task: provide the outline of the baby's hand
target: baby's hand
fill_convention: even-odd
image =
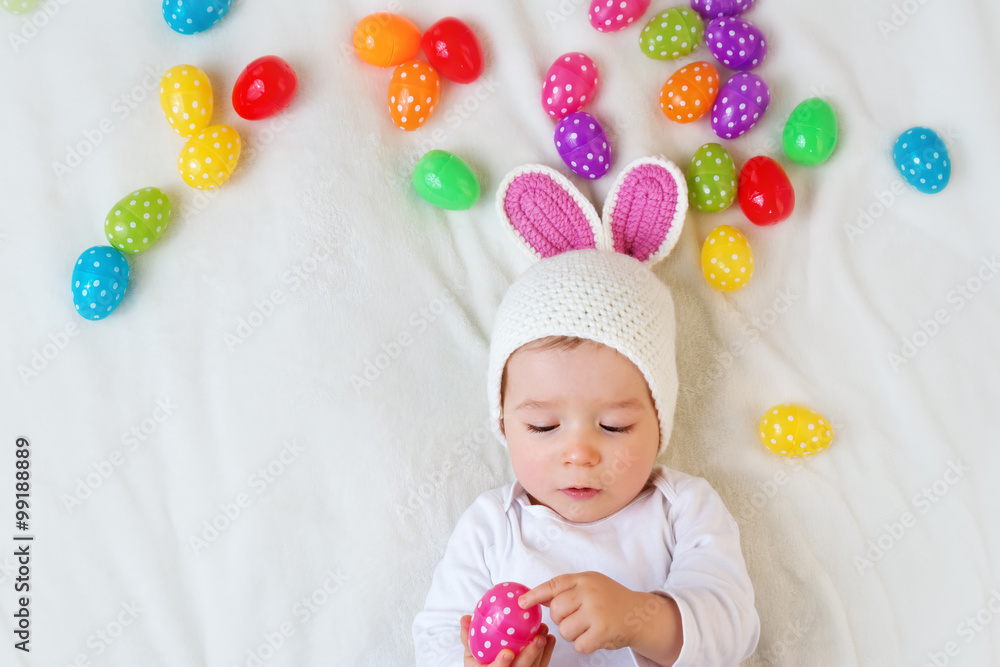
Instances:
[[[542,604],[549,607],[550,617],[557,625],[561,636],[568,641],[572,641],[576,652],[589,655],[599,649],[615,650],[631,645],[634,632],[625,621],[642,601],[639,594],[623,586],[606,576],[594,571],[560,575],[537,586],[520,597],[519,604],[521,608],[528,608],[535,604]]]
[[[548,667],[556,639],[553,635],[548,634],[548,629],[546,625],[542,624],[537,635],[533,641],[513,659],[515,654],[509,649],[502,650],[488,667]],[[465,648],[464,667],[483,667],[474,657],[471,652],[468,639],[471,615],[467,615],[460,618],[461,630],[460,634],[462,643]]]

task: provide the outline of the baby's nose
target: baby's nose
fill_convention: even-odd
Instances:
[[[601,459],[599,450],[589,437],[579,435],[570,439],[564,450],[563,460],[567,463],[571,463],[577,465],[595,465],[599,463]]]

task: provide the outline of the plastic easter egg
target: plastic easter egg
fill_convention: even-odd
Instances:
[[[553,118],[561,118],[567,114],[579,111],[588,100],[592,98],[597,86],[599,77],[596,65],[587,55],[579,52],[573,52],[560,55],[546,73],[542,93],[542,107]]]
[[[297,77],[293,69],[286,61],[276,56],[265,56],[252,61],[237,78],[232,95],[233,106],[238,115],[247,120],[259,120],[275,114],[289,106],[297,88]]]
[[[353,37],[355,51],[360,58],[367,63],[381,67],[397,66],[403,62],[415,58],[420,50],[421,31],[414,23],[399,15],[386,12],[379,12],[362,18],[356,25]]]
[[[560,156],[573,172],[588,179],[596,179],[605,175],[611,167],[611,153],[606,133],[596,118],[586,112],[575,112],[564,117],[557,125],[554,137],[555,145]]]
[[[33,10],[38,3],[38,0],[0,0],[0,7],[1,7],[10,13],[15,15],[24,14]]]
[[[706,20],[710,20],[721,17],[738,15],[743,13],[749,9],[754,5],[755,0],[691,0],[690,5],[696,11]]]
[[[761,442],[771,451],[782,456],[790,457],[809,456],[824,450],[830,446],[833,436],[833,429],[831,424],[819,414],[800,405],[788,404],[779,404],[769,409],[760,420],[759,431]]]
[[[459,19],[452,17],[447,17],[435,23],[426,31],[421,39],[422,48],[430,64],[444,77],[459,83],[470,83],[479,77],[483,70],[483,54],[478,40],[471,28]]]
[[[708,143],[700,147],[693,156],[686,175],[690,204],[697,209],[706,212],[717,212],[728,208],[736,198],[737,188],[735,164],[726,149],[717,143]]]
[[[663,86],[660,93],[660,109],[668,119],[681,123],[687,123],[695,121],[709,112],[719,91],[719,74],[715,67],[706,61],[700,61],[685,66],[676,71]]]
[[[707,281],[712,287],[724,291],[734,291],[745,287],[751,279],[754,269],[753,253],[745,237],[736,229],[726,224],[714,229],[706,239],[702,247],[701,262],[703,273]]]
[[[163,0],[162,11],[165,21],[174,31],[184,34],[192,34],[204,31],[213,26],[227,13],[233,0]]]
[[[129,278],[129,267],[127,261],[121,252],[109,246],[94,246],[84,251],[79,257],[73,271],[71,284],[76,311],[84,318],[92,320],[100,320],[107,316],[117,307],[125,293]]]
[[[713,20],[706,27],[705,39],[709,49],[715,58],[726,67],[736,70],[750,70],[756,67],[764,60],[767,50],[766,40],[760,30],[750,22],[736,18],[726,17]]]
[[[146,250],[160,238],[170,219],[171,204],[167,195],[156,187],[147,187],[126,195],[112,207],[105,219],[105,234],[112,246],[124,253],[138,253]]]
[[[412,178],[414,186],[420,196],[431,204],[447,210],[465,210],[471,208],[480,198],[480,184],[471,168],[459,157],[449,152],[441,150],[432,150],[425,154],[416,165]]]
[[[721,88],[712,109],[711,122],[712,128],[720,138],[731,139],[742,136],[758,123],[770,103],[770,92],[765,82],[756,74],[745,72],[733,75]]]
[[[400,64],[394,71],[389,85],[388,102],[393,122],[401,129],[411,131],[421,127],[434,110],[440,95],[440,77],[432,66],[425,62],[414,60]]]
[[[213,112],[213,96],[210,82],[204,71],[192,65],[178,65],[165,72],[160,82],[160,104],[166,118],[171,127],[182,136],[189,137],[208,126]]]
[[[647,23],[640,34],[640,47],[643,53],[650,58],[660,60],[675,59],[689,54],[699,46],[704,36],[704,23],[699,15],[693,10],[682,7],[675,7],[659,13]]]
[[[238,133],[232,128],[226,125],[212,125],[187,141],[181,151],[178,162],[180,175],[187,185],[197,189],[213,189],[221,185],[228,179],[238,163],[241,149],[241,143]]]
[[[787,120],[783,130],[782,141],[784,152],[794,162],[809,166],[814,166],[825,162],[833,152],[838,139],[838,124],[833,108],[823,99],[814,97],[806,100],[797,105]]]
[[[895,164],[906,181],[920,192],[930,194],[942,191],[949,184],[951,169],[949,155],[946,145],[936,132],[928,128],[919,126],[908,129],[900,135],[894,146],[893,157]]]
[[[773,225],[788,218],[794,209],[795,193],[790,181],[781,166],[768,156],[756,156],[746,162],[740,174],[738,186],[738,196],[741,210],[751,222],[759,226]]]
[[[611,32],[623,29],[641,18],[650,5],[650,0],[592,0],[588,14],[589,21],[594,28],[601,32]]]
[[[512,582],[503,582],[493,587],[481,598],[473,612],[469,628],[469,647],[475,659],[481,664],[491,664],[502,650],[511,649],[516,655],[526,648],[539,631],[542,621],[541,607],[537,605],[525,610],[518,605],[518,598],[529,590],[526,586]]]

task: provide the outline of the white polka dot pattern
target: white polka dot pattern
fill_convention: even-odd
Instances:
[[[782,404],[771,407],[760,420],[759,433],[762,443],[773,452],[782,456],[791,457],[808,456],[820,452],[829,447],[833,437],[832,425],[820,415],[800,405]]]
[[[161,107],[168,122],[174,130],[184,137],[190,137],[207,127],[211,121],[213,109],[213,96],[210,82],[204,71],[192,65],[177,65],[166,72],[161,79],[159,93]]]
[[[169,222],[171,206],[168,196],[157,188],[149,187],[128,194],[113,206],[105,221],[105,234],[111,246],[125,253],[138,253],[146,250],[158,240]]]
[[[196,189],[214,189],[226,181],[238,163],[241,147],[239,135],[233,128],[226,125],[213,125],[191,138],[182,148],[178,163],[179,171],[186,184]]]

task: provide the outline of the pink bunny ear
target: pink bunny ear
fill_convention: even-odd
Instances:
[[[636,160],[625,167],[614,183],[604,206],[603,221],[613,242],[613,250],[628,255],[651,266],[668,255],[679,238],[688,206],[688,198],[686,182],[680,170],[670,161],[660,158],[647,157]]]
[[[519,244],[536,259],[546,258],[573,249],[591,248],[610,249],[610,240],[592,204],[563,176],[551,168],[541,165],[525,165],[510,172],[499,186],[497,194],[497,205],[500,216]]]

